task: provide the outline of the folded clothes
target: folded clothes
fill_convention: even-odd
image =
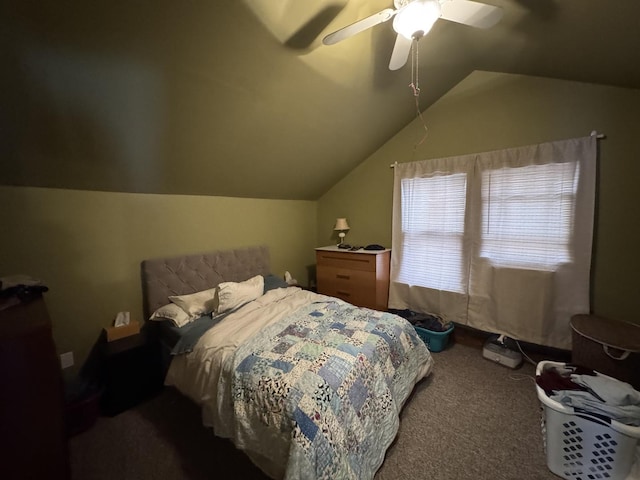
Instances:
[[[586,389],[572,380],[569,375],[564,375],[560,372],[554,369],[547,370],[544,370],[541,374],[536,377],[536,384],[542,388],[549,397],[556,391],[573,390],[586,390]]]
[[[629,384],[584,368],[568,365],[561,367],[553,367],[546,369],[536,377],[536,382],[552,400],[556,401],[566,406],[603,416],[628,425],[640,426],[640,393]]]
[[[588,375],[572,374],[571,379],[576,383],[584,387],[598,395],[604,402],[610,405],[629,406],[640,406],[640,392],[636,391],[631,385],[613,378],[602,375]]]
[[[581,391],[559,391],[549,397],[565,406],[604,416],[610,419],[632,426],[640,426],[640,405],[623,405],[625,406],[607,404],[595,398],[591,392]]]
[[[565,405],[600,414],[624,424],[640,426],[640,392],[636,391],[630,384],[602,375],[589,376],[573,374],[570,379],[586,389],[589,394],[583,395],[575,392],[559,391],[556,396],[551,398]]]

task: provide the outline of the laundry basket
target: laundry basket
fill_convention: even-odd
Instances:
[[[431,352],[439,352],[445,349],[448,343],[448,339],[450,334],[454,328],[453,323],[447,330],[440,332],[426,329],[413,325],[416,332]]]
[[[624,480],[633,466],[636,448],[640,437],[640,427],[634,427],[587,413],[577,412],[571,407],[564,406],[548,397],[542,388],[536,385],[538,397],[542,404],[542,431],[548,467],[553,473],[565,479],[582,480],[604,479],[613,480]],[[563,363],[545,361],[538,363],[536,373],[540,375],[546,367],[565,367]]]

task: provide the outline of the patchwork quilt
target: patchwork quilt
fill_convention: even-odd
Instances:
[[[233,357],[230,385],[235,429],[233,439],[237,446],[284,467],[284,477],[290,479],[371,479],[383,461],[385,453],[397,433],[400,409],[415,385],[431,369],[431,357],[426,347],[406,320],[391,314],[357,307],[335,299],[313,303],[268,326],[238,347]]]

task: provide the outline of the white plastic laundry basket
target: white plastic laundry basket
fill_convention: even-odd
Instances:
[[[542,404],[542,432],[546,452],[548,468],[555,474],[565,479],[582,480],[624,480],[633,465],[636,447],[640,438],[640,427],[635,427],[620,423],[614,420],[603,419],[590,413],[575,412],[572,407],[567,407],[549,398],[542,388],[536,385],[538,397]],[[537,364],[536,374],[540,375],[547,366],[565,367],[564,363],[544,361]]]

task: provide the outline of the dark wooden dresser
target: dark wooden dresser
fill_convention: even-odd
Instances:
[[[52,335],[51,323],[43,297],[39,294],[0,299],[0,478],[13,480],[42,479],[61,480],[70,478],[68,447],[64,418],[64,391],[61,369]]]

